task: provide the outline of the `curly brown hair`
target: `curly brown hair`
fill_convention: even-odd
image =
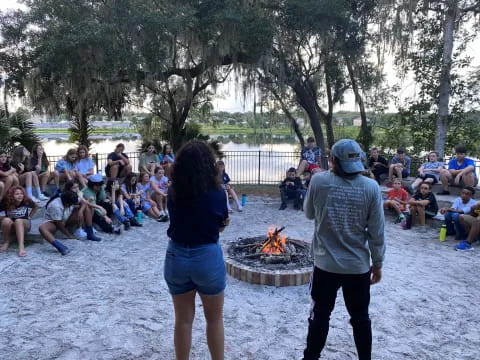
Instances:
[[[4,206],[5,210],[9,211],[15,209],[16,207],[15,203],[14,194],[17,190],[21,191],[23,195],[23,201],[22,201],[24,204],[33,205],[33,201],[29,198],[25,191],[23,187],[19,186],[12,186],[8,191],[4,199]]]
[[[179,151],[173,165],[171,190],[173,199],[179,203],[198,199],[202,195],[208,191],[214,189],[220,189],[220,184],[214,154],[212,149],[206,142],[198,140],[192,140],[183,145]]]

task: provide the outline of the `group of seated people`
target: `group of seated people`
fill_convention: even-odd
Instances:
[[[475,172],[475,161],[466,156],[467,151],[466,147],[462,145],[457,145],[455,149],[456,156],[449,161],[446,169],[443,162],[438,160],[438,154],[433,151],[428,154],[428,161],[424,163],[418,168],[418,172],[416,178],[412,184],[406,188],[409,193],[414,194],[422,182],[426,182],[432,185],[439,183],[442,185],[442,191],[437,195],[450,195],[449,186],[469,186],[474,187],[478,184],[478,179]],[[391,187],[395,178],[401,181],[410,175],[411,162],[411,158],[406,155],[406,150],[400,147],[397,151],[397,155],[393,157],[390,163],[384,157],[380,155],[377,147],[370,150],[370,157],[367,164],[367,170],[380,185],[384,176],[388,176],[388,181],[387,186]]]
[[[85,146],[69,150],[65,156],[56,163],[53,171],[49,171],[49,162],[41,144],[36,144],[31,153],[21,145],[10,154],[0,150],[0,225],[3,236],[0,252],[5,252],[9,246],[12,233],[15,233],[19,246],[19,256],[26,256],[24,242],[25,234],[30,230],[32,219],[39,208],[39,203],[46,201],[45,208],[44,222],[39,229],[41,236],[65,256],[70,250],[54,237],[58,229],[68,238],[86,238],[93,241],[102,240],[95,234],[94,223],[102,232],[120,234],[122,225],[126,231],[133,226],[141,226],[143,213],[161,222],[169,221],[166,203],[169,180],[165,173],[165,168],[170,169],[175,157],[168,146],[164,147],[164,154],[156,157],[155,167],[150,166],[148,172],[140,165],[142,172],[138,175],[132,172],[128,157],[123,153],[124,149],[123,143],[118,145],[113,153],[109,154],[107,168],[108,180],[106,185],[101,174],[94,174],[94,163]],[[49,196],[46,187],[50,181],[52,188]]]
[[[48,171],[49,163],[41,145],[36,144],[31,155],[23,146],[14,149],[12,157],[0,150],[0,188],[2,192],[0,200],[0,226],[3,236],[3,243],[0,247],[0,252],[4,252],[9,248],[12,232],[16,236],[19,247],[18,255],[22,257],[26,255],[24,243],[25,235],[31,228],[31,221],[39,208],[39,202],[46,201],[45,208],[44,221],[39,228],[41,236],[51,244],[64,256],[71,250],[55,238],[55,232],[60,231],[68,238],[84,238],[94,241],[100,241],[94,226],[106,233],[120,234],[122,226],[126,230],[130,230],[132,226],[142,226],[143,214],[162,222],[168,222],[167,195],[170,182],[167,172],[171,172],[175,158],[168,144],[164,146],[162,154],[157,155],[153,144],[148,144],[140,157],[139,174],[133,172],[128,156],[124,152],[124,144],[118,144],[114,152],[108,155],[108,162],[106,167],[107,181],[105,185],[103,175],[94,173],[94,163],[85,146],[69,150],[65,156],[56,163],[53,171]],[[217,161],[218,178],[227,195],[227,208],[232,213],[229,197],[234,200],[238,210],[242,212],[243,208],[232,186],[223,161]],[[53,196],[47,196],[45,187],[49,181],[53,182]]]

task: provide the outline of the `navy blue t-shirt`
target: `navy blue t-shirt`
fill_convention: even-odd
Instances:
[[[189,245],[199,245],[219,242],[219,229],[223,227],[223,223],[228,217],[228,212],[225,191],[222,189],[215,189],[209,191],[203,195],[197,200],[187,202],[183,205],[177,207],[169,192],[167,203],[170,218],[170,222],[167,234],[173,242]]]
[[[231,180],[229,176],[226,172],[223,172],[222,175],[222,180],[224,185],[225,183],[225,185],[229,183]]]

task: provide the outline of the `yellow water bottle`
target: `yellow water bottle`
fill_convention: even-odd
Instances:
[[[447,231],[446,226],[444,223],[441,227],[439,235],[439,241],[441,241],[442,242],[446,240],[446,235]]]

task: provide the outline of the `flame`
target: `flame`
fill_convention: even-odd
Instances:
[[[281,254],[285,252],[285,247],[284,247],[287,243],[287,235],[283,234],[275,234],[276,227],[270,226],[267,233],[267,238],[262,245],[261,252],[268,254]]]

